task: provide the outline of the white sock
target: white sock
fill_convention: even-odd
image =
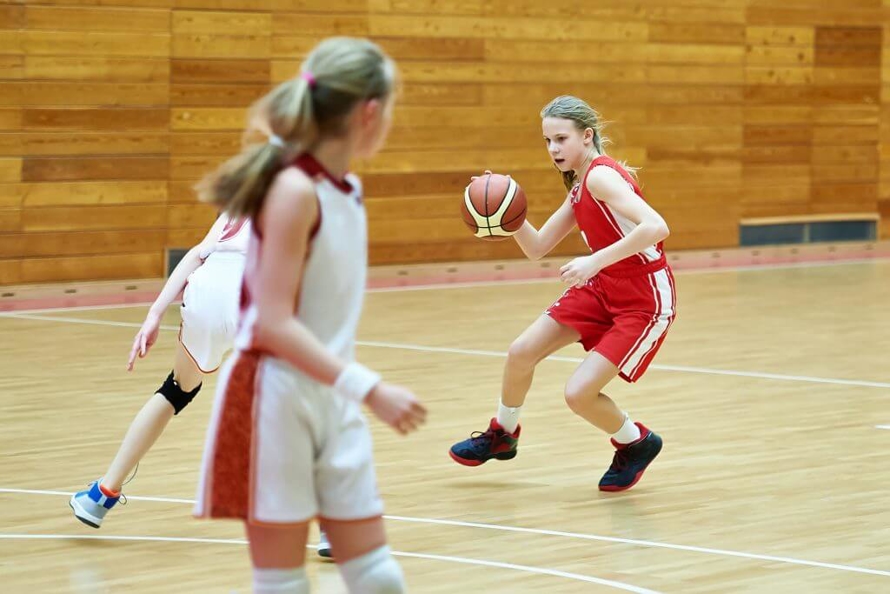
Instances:
[[[506,432],[513,434],[518,426],[521,409],[521,406],[515,407],[508,407],[499,401],[499,405],[497,415],[497,421]]]
[[[642,436],[638,426],[634,424],[627,413],[625,413],[625,419],[623,425],[610,437],[620,444],[628,444],[638,440]]]
[[[289,569],[273,569],[253,568],[253,594],[309,594],[310,590],[309,582],[304,567]]]

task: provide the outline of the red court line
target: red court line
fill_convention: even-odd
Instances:
[[[825,244],[685,252],[675,252],[669,255],[670,264],[675,271],[700,271],[782,265],[831,263],[890,258],[890,241],[866,244]],[[571,258],[567,256],[544,263],[536,263],[523,260],[499,262],[473,262],[377,267],[370,270],[367,286],[371,289],[393,289],[433,285],[438,285],[557,279],[559,266]],[[133,282],[142,285],[141,290],[122,291],[111,286],[104,293],[101,286],[84,284],[90,292],[77,293],[78,289],[66,284],[64,294],[58,294],[63,288],[47,285],[44,295],[39,295],[41,288],[29,288],[31,296],[16,297],[14,287],[8,288],[12,295],[0,297],[0,312],[76,307],[133,305],[149,303],[155,299],[162,283],[156,279]],[[158,288],[150,291],[144,289],[150,286]]]

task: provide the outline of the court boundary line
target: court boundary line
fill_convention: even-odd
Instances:
[[[788,557],[689,545],[570,532],[486,523],[392,515],[383,515],[386,520],[416,523],[481,529],[508,532],[552,536],[580,540],[593,541],[695,553],[809,567],[885,577],[890,577],[890,571],[886,571],[862,567]],[[53,495],[70,497],[73,493],[61,491],[6,488],[0,487],[0,493],[31,495]],[[195,504],[194,500],[161,497],[127,496],[130,500],[169,503],[180,503]]]
[[[505,569],[596,584],[636,594],[662,594],[657,591],[612,580],[549,568],[480,559],[423,553],[405,552],[392,550],[392,555],[396,557],[414,558]],[[0,533],[0,540],[103,540],[133,542],[155,542],[196,544],[217,544],[246,545],[248,541],[241,539],[224,539],[189,537],[129,536],[125,535],[78,535],[56,534],[26,534]],[[314,549],[315,545],[307,545],[307,549]]]
[[[890,382],[883,382],[834,378],[825,378],[813,376],[778,374],[766,372],[755,372],[675,365],[653,364],[648,367],[654,370],[673,372],[773,380],[886,389],[890,389]],[[368,341],[358,340],[355,345],[374,348],[384,348],[422,352],[506,358],[506,352],[477,349],[463,349],[451,347],[439,347],[379,341]],[[0,313],[0,317],[29,320],[129,328],[140,328],[141,324],[134,322],[122,322],[107,320],[98,320],[15,312]],[[583,362],[584,358],[552,355],[544,360],[577,363]],[[169,331],[179,331],[179,326],[161,325],[159,329]]]

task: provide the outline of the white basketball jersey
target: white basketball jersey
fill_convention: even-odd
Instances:
[[[305,172],[314,182],[319,205],[319,225],[309,244],[309,251],[302,275],[295,315],[329,350],[345,361],[354,361],[355,336],[362,308],[367,272],[367,227],[360,182],[356,176],[349,174],[344,181],[336,180],[311,155],[305,154],[296,160],[295,165]],[[263,249],[262,240],[254,234],[254,241],[260,241],[259,249],[251,250],[242,298],[242,317],[236,347],[248,351],[252,342],[252,326],[257,313],[250,297],[255,260]]]
[[[199,255],[202,260],[207,259],[212,253],[221,252],[233,252],[242,254],[246,254],[248,249],[251,233],[251,227],[250,220],[246,218],[238,219],[233,219],[224,213],[220,218],[226,219],[226,223],[219,237],[209,250],[202,250]]]

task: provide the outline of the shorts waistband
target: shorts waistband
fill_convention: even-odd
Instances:
[[[667,259],[663,256],[657,260],[641,265],[614,267],[614,265],[601,270],[599,274],[616,278],[630,278],[644,276],[657,272],[668,267]]]

